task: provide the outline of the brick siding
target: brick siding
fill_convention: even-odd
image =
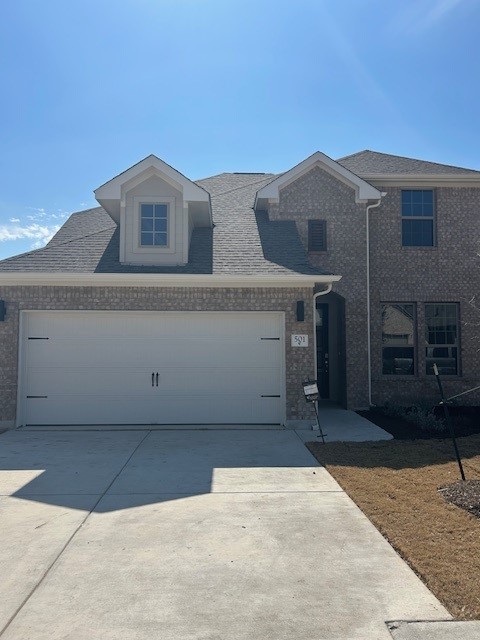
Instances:
[[[284,188],[280,191],[279,203],[269,208],[269,217],[273,220],[283,220],[290,219],[295,221],[303,244],[308,250],[308,219],[326,219],[327,235],[327,252],[309,253],[310,263],[342,276],[342,280],[334,285],[333,290],[345,298],[346,334],[347,406],[352,407],[364,407],[368,405],[367,356],[366,334],[367,330],[366,291],[365,214],[365,205],[355,203],[354,190],[317,166]]]
[[[438,396],[435,380],[425,375],[424,332],[424,302],[457,302],[460,308],[460,331],[461,337],[460,376],[447,379],[445,386],[450,395],[480,384],[480,313],[475,311],[469,302],[474,295],[480,294],[480,260],[478,256],[480,232],[480,188],[440,187],[435,189],[437,246],[433,248],[402,248],[401,227],[401,188],[375,186],[387,193],[380,207],[370,210],[371,251],[371,294],[372,396],[374,404],[396,401],[408,404],[420,398],[436,401]],[[346,330],[347,404],[351,409],[366,406],[368,402],[367,371],[366,256],[365,204],[355,204],[354,190],[317,166],[280,191],[279,203],[270,205],[269,216],[272,220],[295,220],[303,245],[308,249],[308,219],[326,219],[327,233],[327,250],[323,252],[309,252],[310,263],[342,276],[342,280],[333,286],[333,290],[345,298]],[[415,302],[417,311],[417,375],[409,377],[383,376],[382,371],[381,302]],[[480,394],[465,397],[464,402],[480,404]]]

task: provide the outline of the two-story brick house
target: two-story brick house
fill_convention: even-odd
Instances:
[[[292,424],[311,419],[311,407],[304,402],[302,381],[317,376],[322,397],[354,409],[393,400],[407,403],[420,397],[435,397],[432,363],[436,361],[454,393],[478,383],[476,313],[469,302],[477,290],[477,245],[480,210],[480,172],[367,151],[334,161],[319,152],[280,175],[232,173],[193,182],[152,155],[95,190],[100,207],[72,215],[45,248],[0,261],[0,349],[0,422],[7,426],[31,424]]]

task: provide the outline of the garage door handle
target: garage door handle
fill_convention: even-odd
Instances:
[[[152,371],[151,377],[152,383],[152,388],[154,385],[154,374]]]
[[[156,376],[156,385],[158,388],[158,385],[159,375],[157,371]]]

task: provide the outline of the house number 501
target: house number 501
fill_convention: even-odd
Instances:
[[[308,347],[308,335],[302,334],[292,334],[291,337],[291,346],[294,347]]]

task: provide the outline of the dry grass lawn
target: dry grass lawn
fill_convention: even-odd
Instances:
[[[480,619],[480,519],[445,501],[437,488],[459,480],[458,466],[452,459],[453,452],[450,441],[432,440],[402,441],[395,440],[373,443],[309,443],[308,447],[319,461],[325,466],[343,488],[456,619]],[[458,439],[467,479],[480,479],[480,434]]]

